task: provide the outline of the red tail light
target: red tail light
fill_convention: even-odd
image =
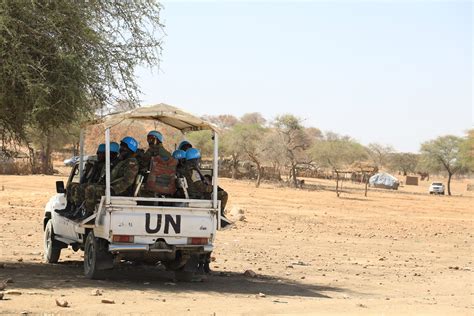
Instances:
[[[134,236],[128,235],[113,235],[112,240],[113,242],[124,243],[133,243],[134,241]]]
[[[192,244],[193,245],[204,245],[208,244],[208,238],[199,238],[193,237],[195,238],[188,238],[188,243]]]

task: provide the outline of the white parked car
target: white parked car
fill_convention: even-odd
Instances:
[[[434,182],[430,185],[429,189],[429,193],[432,194],[440,194],[444,195],[445,193],[445,187],[443,183],[439,182]]]

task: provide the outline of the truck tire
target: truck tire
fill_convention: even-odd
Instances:
[[[113,255],[108,252],[107,241],[95,237],[95,236],[92,230],[87,236],[85,243],[84,252],[84,274],[87,278],[92,279],[100,279],[104,277],[104,270],[113,268]]]
[[[54,239],[54,234],[52,222],[53,221],[49,220],[48,221],[45,227],[44,236],[44,259],[46,263],[57,263],[60,257],[62,247],[62,243]]]

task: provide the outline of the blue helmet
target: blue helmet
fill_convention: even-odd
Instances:
[[[138,143],[133,137],[127,136],[122,139],[121,142],[122,143],[126,144],[129,149],[133,152],[136,152],[138,148]]]
[[[195,148],[191,148],[186,151],[186,160],[198,159],[201,158],[201,154],[199,150]]]
[[[157,139],[162,143],[163,141],[163,135],[159,132],[155,130],[151,131],[150,131],[147,136],[153,136]]]
[[[189,145],[192,149],[192,144],[188,141],[184,140],[180,142],[177,149],[179,150],[183,150],[183,148],[185,145]]]
[[[175,150],[172,155],[174,159],[178,160],[183,159],[187,158],[186,157],[186,152],[182,150]]]
[[[106,148],[104,143],[103,143],[99,145],[97,151],[97,153],[105,153],[105,150]]]
[[[120,147],[118,143],[114,142],[111,142],[110,145],[110,152],[115,153],[119,153],[119,151]]]

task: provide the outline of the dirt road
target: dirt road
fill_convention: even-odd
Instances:
[[[474,314],[473,213],[474,197],[464,192],[466,183],[455,183],[453,191],[462,192],[464,196],[451,197],[431,196],[426,193],[427,183],[423,187],[401,188],[399,192],[370,191],[367,199],[356,185],[349,185],[340,199],[333,192],[322,190],[310,191],[281,188],[266,184],[256,190],[252,183],[224,179],[220,181],[230,194],[230,207],[238,206],[245,210],[246,221],[237,222],[234,229],[218,233],[212,276],[204,283],[174,283],[172,274],[141,266],[122,266],[108,279],[101,281],[86,280],[82,274],[81,252],[64,249],[59,265],[42,264],[42,215],[44,204],[54,192],[54,181],[60,178],[51,176],[0,176],[0,280],[12,279],[5,291],[19,291],[20,295],[6,293],[0,303],[0,314],[38,313],[85,314],[209,314],[320,314]],[[242,275],[247,268],[255,271],[259,277],[251,278]],[[70,307],[64,308],[56,306],[55,299],[67,300]],[[90,292],[96,289],[103,291],[103,296],[92,296]],[[330,181],[315,181],[316,184],[332,186]],[[113,300],[115,304],[100,303],[103,298]]]

